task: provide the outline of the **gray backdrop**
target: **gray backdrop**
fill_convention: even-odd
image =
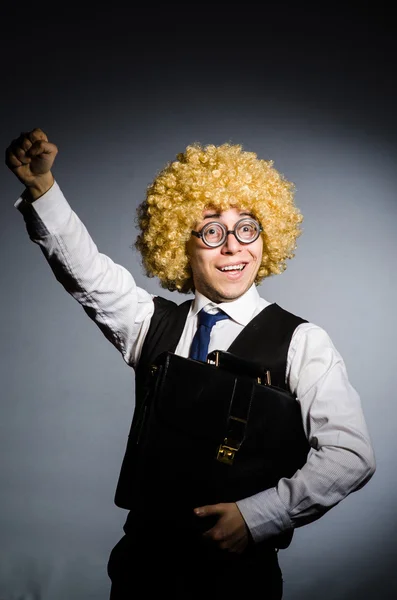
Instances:
[[[297,530],[291,547],[279,554],[285,582],[285,600],[386,599],[396,598],[396,469],[395,334],[396,185],[395,46],[393,24],[381,4],[373,14],[360,11],[295,8],[282,3],[275,6],[242,3],[238,5],[204,5],[167,5],[168,11],[149,5],[128,15],[119,7],[76,13],[70,7],[57,8],[59,14],[6,10],[2,35],[1,142],[4,148],[22,131],[40,126],[59,147],[54,175],[102,251],[132,271],[139,285],[178,301],[186,298],[160,290],[156,280],[144,278],[137,254],[131,248],[136,236],[135,211],[155,173],[189,143],[239,143],[269,160],[297,186],[296,202],[306,217],[297,253],[284,274],[265,280],[259,290],[262,296],[324,327],[345,359],[352,384],[358,389],[375,448],[378,469],[370,483],[313,524]],[[0,600],[107,600],[109,589],[106,567],[109,552],[121,535],[126,513],[112,503],[134,404],[134,376],[117,352],[53,277],[40,251],[28,239],[21,216],[13,206],[22,188],[4,165],[1,171],[2,220],[1,225],[0,581]]]

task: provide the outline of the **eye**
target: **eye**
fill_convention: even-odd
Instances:
[[[221,225],[216,223],[211,223],[213,224],[208,224],[203,230],[203,234],[207,235],[214,236],[222,235],[223,230]]]
[[[224,235],[224,230],[221,224],[213,222],[215,223],[210,223],[205,226],[202,231],[202,236],[205,243],[215,246],[222,242]]]

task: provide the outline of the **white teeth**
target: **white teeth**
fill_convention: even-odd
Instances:
[[[221,271],[240,270],[241,271],[245,266],[244,264],[240,264],[238,265],[234,265],[228,266],[221,268]]]

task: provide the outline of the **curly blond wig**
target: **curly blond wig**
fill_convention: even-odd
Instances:
[[[194,291],[192,273],[186,251],[186,244],[196,223],[202,219],[202,211],[209,208],[223,211],[234,207],[250,212],[263,226],[263,256],[255,281],[257,285],[267,276],[283,272],[286,268],[286,260],[293,257],[297,239],[301,232],[300,227],[303,217],[294,203],[295,186],[273,167],[273,162],[259,159],[256,153],[243,150],[242,146],[225,143],[218,146],[195,143],[190,145],[163,168],[148,187],[145,200],[138,208],[137,221],[140,231],[135,244],[142,256],[144,269],[149,277],[157,277],[162,287],[172,291],[176,290],[185,293]]]

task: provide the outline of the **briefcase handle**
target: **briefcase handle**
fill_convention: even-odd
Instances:
[[[215,366],[229,371],[236,375],[239,375],[254,378],[259,383],[265,385],[271,385],[271,378],[270,371],[258,363],[244,359],[226,351],[214,350],[207,355],[207,363],[215,365]]]

